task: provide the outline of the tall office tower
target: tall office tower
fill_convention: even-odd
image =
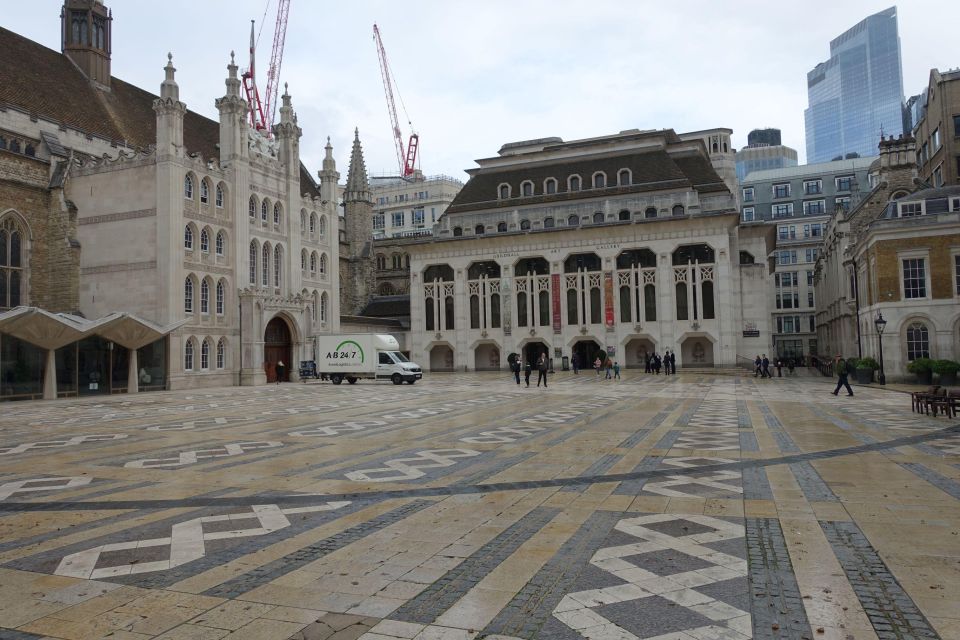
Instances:
[[[886,136],[903,134],[903,87],[896,7],[892,7],[866,18],[830,42],[830,59],[819,64],[807,75],[809,107],[805,111],[807,163],[814,163],[849,157],[875,156],[881,132]]]

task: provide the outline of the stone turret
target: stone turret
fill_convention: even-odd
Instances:
[[[346,280],[341,289],[341,309],[344,314],[358,315],[367,304],[375,289],[375,259],[373,251],[373,202],[366,171],[358,130],[356,129],[343,199],[344,213],[343,223],[346,234],[344,252],[347,267]],[[326,160],[323,165],[326,171]]]
[[[175,69],[172,64],[172,54],[168,53],[168,63],[164,68],[165,78],[161,85],[160,97],[153,102],[153,108],[157,115],[156,131],[158,156],[173,155],[182,155],[183,145],[183,123],[186,110],[186,105],[179,100],[179,88],[175,80]]]
[[[100,0],[65,0],[61,12],[61,50],[84,74],[88,79],[105,89],[109,89],[111,84],[111,63],[112,13]]]
[[[296,115],[292,106],[292,100],[289,94],[287,85],[284,84],[285,93],[281,96],[282,104],[279,110],[280,114],[280,122],[274,126],[274,133],[279,145],[279,157],[289,175],[299,177],[300,160],[299,155],[299,140],[302,135],[302,130],[298,127]]]
[[[220,114],[220,162],[225,165],[231,160],[244,154],[246,150],[246,123],[247,103],[241,96],[240,88],[241,83],[237,73],[239,67],[235,64],[234,53],[231,50],[230,61],[227,67],[228,75],[225,81],[226,91],[225,95],[214,102]]]

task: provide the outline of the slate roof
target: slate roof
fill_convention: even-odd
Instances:
[[[110,91],[99,89],[64,55],[0,26],[0,105],[10,105],[34,115],[113,141],[144,149],[156,143],[156,116],[152,103],[158,96],[112,76]],[[188,109],[184,119],[184,143],[189,153],[199,153],[206,159],[218,158],[219,123]],[[311,178],[308,185],[303,183],[309,172],[301,165],[301,191],[319,197],[319,191]]]
[[[376,296],[372,298],[365,308],[361,312],[361,316],[381,318],[387,318],[410,317],[410,295],[393,295],[391,296]]]
[[[546,164],[478,169],[447,208],[446,213],[455,213],[508,206],[545,203],[587,198],[670,189],[695,189],[700,193],[728,191],[728,188],[706,157],[696,152],[670,153],[661,148],[625,152],[597,157],[576,158]],[[534,181],[534,196],[512,197],[506,202],[497,199],[499,184],[509,184],[513,195],[521,193],[520,183],[527,180]],[[590,189],[593,174],[598,171],[605,171],[608,187],[603,189]],[[632,185],[616,186],[619,169],[631,169]],[[567,192],[567,178],[578,174],[582,182],[582,191]],[[548,195],[543,192],[544,180],[551,177],[557,180],[557,193]]]

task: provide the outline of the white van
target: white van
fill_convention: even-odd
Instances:
[[[341,384],[344,379],[350,384],[355,384],[358,379],[374,379],[389,380],[398,385],[406,382],[411,385],[422,378],[422,371],[419,365],[408,360],[399,350],[399,343],[393,336],[380,334],[339,334],[316,336],[317,374],[328,376],[333,384]]]

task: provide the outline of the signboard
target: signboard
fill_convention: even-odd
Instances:
[[[749,331],[744,329],[743,333],[743,337],[746,338],[759,338],[760,334],[758,330]]]
[[[552,324],[554,333],[559,335],[562,331],[561,324],[561,304],[560,289],[561,287],[560,274],[556,273],[551,275],[552,303]]]
[[[761,337],[756,323],[752,322],[744,322],[743,337],[748,338],[752,338]]]
[[[613,285],[613,273],[608,271],[604,273],[604,294],[605,324],[608,329],[612,329],[615,323]]]

